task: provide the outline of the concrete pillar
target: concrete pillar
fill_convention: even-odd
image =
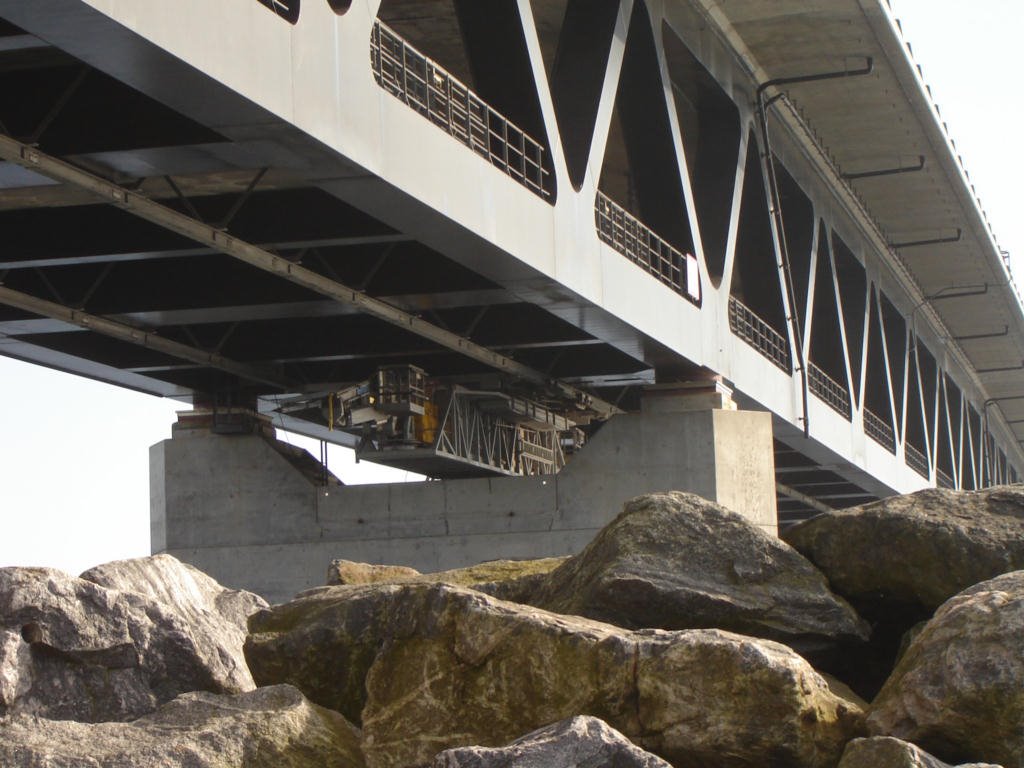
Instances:
[[[398,484],[324,487],[311,456],[302,461],[258,425],[244,434],[220,435],[199,417],[178,425],[171,438],[151,447],[152,551],[167,552],[196,565],[226,585],[249,589],[273,601],[287,600],[298,591],[323,584],[327,566],[333,558],[407,565],[429,572],[500,558],[532,558],[576,553],[620,511],[624,501],[645,491],[686,490],[723,503],[774,534],[776,526],[771,420],[769,413],[737,411],[718,384],[698,388],[651,391],[641,412],[618,416],[606,422],[558,475],[517,478],[501,477]]]

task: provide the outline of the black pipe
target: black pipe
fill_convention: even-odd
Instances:
[[[1013,371],[1024,370],[1024,361],[1019,365],[1004,367],[998,367],[979,369],[975,369],[975,373],[981,374]]]
[[[771,87],[828,80],[870,74],[873,70],[873,59],[866,56],[866,67],[859,70],[848,70],[772,79],[761,84],[756,91],[756,100],[762,137],[772,216],[777,234],[784,281],[790,311],[789,318],[801,380],[801,390],[803,417],[803,430],[805,439],[809,438],[809,384],[803,347],[803,336],[799,311],[799,306],[796,302],[781,205],[771,148],[767,117],[767,107],[782,97],[781,92],[767,101],[763,98],[765,91]]]
[[[846,70],[771,79],[758,86],[757,95],[759,99],[767,88],[793,84],[805,83],[867,75],[873,73],[873,58],[865,55],[866,67],[856,70]]]
[[[919,163],[915,166],[905,166],[842,174],[842,178],[846,180],[854,180],[915,172],[923,170],[925,166],[925,155],[919,155]]]
[[[964,335],[958,336],[954,336],[952,340],[959,341],[996,338],[1008,336],[1009,332],[1009,327],[1005,324],[1003,332],[985,333]]]
[[[789,308],[789,322],[796,352],[797,364],[801,379],[801,388],[804,438],[809,438],[809,384],[804,357],[801,322],[799,315],[799,307],[796,303],[783,218],[768,130],[766,108],[760,97],[761,91],[759,88],[759,112],[765,157],[766,175],[768,182],[772,216],[777,234],[782,270]]]
[[[929,239],[896,243],[889,243],[890,248],[897,249],[938,244],[955,243],[960,241],[962,237],[962,229],[958,227],[954,236]]]

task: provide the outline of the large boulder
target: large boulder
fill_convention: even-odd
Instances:
[[[601,531],[585,549],[550,574],[530,603],[557,613],[579,615],[629,628],[717,628],[781,641],[804,650],[835,641],[867,639],[869,629],[848,604],[829,590],[826,580],[815,567],[787,545],[764,532],[739,515],[693,494],[670,492],[643,495],[627,502],[622,513]]]
[[[933,489],[816,516],[785,531],[782,537],[820,568],[828,578],[832,588],[847,599],[872,626],[871,645],[844,654],[831,669],[868,698],[874,697],[894,667],[907,632],[930,617],[941,603],[969,586],[1002,573],[1024,567],[1024,486],[1012,486],[967,493]]]
[[[444,583],[472,588],[502,599],[517,602],[529,602],[532,595],[544,582],[546,575],[565,562],[565,557],[520,560],[494,560],[467,567],[425,574],[409,567],[389,565],[374,565],[339,559],[331,562],[328,571],[327,585],[357,585],[377,583],[403,584],[412,583]]]
[[[835,591],[857,601],[877,600],[922,607],[930,612],[949,598],[972,585],[1009,571],[1024,568],[1024,486],[1006,486],[971,492],[931,489],[816,516],[784,531],[783,538],[824,572]]]
[[[407,586],[393,584],[327,586],[299,594],[293,601],[255,613],[249,620],[250,633],[244,647],[246,660],[258,685],[289,683],[299,688],[314,702],[341,713],[353,723],[359,724],[366,701],[365,679],[387,634],[393,604]]]
[[[0,715],[20,713],[87,722],[135,719],[184,692],[202,690],[218,693],[237,693],[252,685],[250,677],[239,672],[234,642],[229,648],[218,637],[209,638],[196,633],[186,617],[170,605],[137,592],[108,589],[57,570],[38,568],[1,568],[0,573]]]
[[[397,565],[380,565],[351,561],[344,559],[336,559],[331,562],[328,568],[326,585],[330,586],[345,585],[360,585],[380,583],[407,583],[418,581],[422,575],[420,571],[410,567]]]
[[[603,766],[618,768],[673,768],[670,764],[654,755],[639,748],[614,729],[599,719],[587,716],[576,716],[532,732],[514,741],[505,747],[460,747],[444,751],[435,757],[432,768],[581,768],[596,768]]]
[[[854,738],[846,747],[838,768],[954,768],[948,764],[936,758],[913,744],[891,737]],[[993,764],[972,763],[960,765],[956,768],[1002,768]]]
[[[914,742],[948,762],[983,760],[1014,766],[1024,764],[1024,571],[1015,571],[974,586],[945,602],[911,643],[871,707],[868,723],[872,734],[889,735]]]
[[[861,709],[831,692],[823,679],[800,657],[781,644],[713,630],[635,632],[577,617],[560,616],[519,604],[501,601],[476,591],[442,584],[327,587],[253,616],[245,653],[258,683],[293,682],[318,704],[361,710],[367,764],[374,768],[422,765],[444,748],[466,745],[499,746],[541,726],[583,713],[601,718],[641,746],[678,765],[752,766],[757,765],[834,766],[845,743],[861,726]]]
[[[223,661],[230,669],[231,684],[238,692],[255,688],[242,651],[247,632],[248,616],[268,606],[263,598],[251,592],[228,589],[198,569],[165,553],[154,556],[110,562],[85,571],[80,578],[110,589],[135,592],[173,607],[191,626],[194,634],[219,653],[228,652]]]
[[[297,690],[289,686],[275,686],[233,696],[219,696],[207,693],[183,694],[154,713],[129,723],[106,723],[88,724],[23,716],[8,718],[0,729],[0,765],[24,768],[68,768],[76,766],[95,768],[309,768],[328,766],[335,768],[361,768],[365,765],[358,743],[358,733],[338,714],[309,703]]]

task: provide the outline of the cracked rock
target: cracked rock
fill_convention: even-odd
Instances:
[[[236,693],[252,685],[248,677],[238,673],[238,639],[206,634],[172,605],[138,592],[109,589],[51,568],[1,568],[0,573],[0,715],[29,714],[52,719],[92,722],[135,719],[184,692],[202,690],[218,693]]]
[[[358,732],[338,714],[309,703],[298,691],[289,686],[275,686],[232,696],[197,693],[184,694],[151,714],[129,723],[86,723],[55,721],[20,715],[7,719],[0,730],[0,765],[24,768],[246,768],[363,768],[364,762],[358,744]]]
[[[872,734],[895,736],[915,743],[949,762],[983,760],[1016,767],[1024,762],[1024,571],[1014,571],[970,587],[944,603],[911,643],[871,707],[868,724]]]
[[[759,766],[774,763],[799,768],[834,767],[846,741],[859,732],[863,716],[858,706],[833,694],[824,680],[799,656],[781,644],[716,630],[632,631],[577,617],[558,615],[453,586],[419,584],[322,588],[253,616],[245,652],[258,684],[291,682],[321,705],[360,710],[368,766],[387,768],[425,764],[443,748],[467,745],[500,746],[541,726],[583,713],[598,717],[640,746],[679,766]]]
[[[530,602],[549,611],[583,616],[629,628],[653,627],[664,629],[717,628],[784,642],[801,651],[828,645],[836,641],[862,641],[868,638],[868,628],[846,601],[832,593],[823,574],[790,546],[758,529],[743,517],[696,495],[678,492],[644,494],[627,502],[622,513],[603,529],[585,549],[550,574]]]

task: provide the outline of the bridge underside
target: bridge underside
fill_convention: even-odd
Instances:
[[[175,56],[78,0],[0,1],[0,132],[9,140],[0,164],[0,353],[143,391],[220,407],[259,407],[278,425],[355,446],[356,433],[330,430],[322,419],[303,421],[276,409],[297,397],[316,397],[371,378],[382,366],[414,366],[437,380],[519,394],[575,414],[587,392],[600,406],[579,419],[639,410],[645,386],[704,380],[718,373],[734,384],[741,407],[774,412],[780,517],[795,519],[822,508],[855,505],[894,491],[935,482],[960,488],[1016,479],[1017,445],[989,446],[989,399],[1005,399],[990,410],[1014,424],[1020,310],[989,302],[991,316],[952,328],[980,357],[936,349],[936,332],[921,326],[964,316],[964,302],[985,294],[1003,277],[952,265],[934,281],[924,262],[909,254],[916,295],[864,252],[849,221],[819,213],[836,193],[813,172],[787,117],[772,117],[778,140],[773,165],[788,215],[782,235],[768,218],[764,151],[749,104],[716,84],[722,67],[706,69],[691,48],[706,57],[717,48],[687,36],[691,10],[664,18],[664,28],[646,38],[635,30],[655,26],[641,3],[534,2],[532,19],[519,18],[528,4],[496,3],[493,18],[481,18],[466,1],[391,0],[363,19],[353,10],[334,21],[371,49],[358,72],[374,97],[363,112],[400,110],[424,156],[440,140],[449,156],[423,160],[407,179],[381,165],[407,124],[395,122],[374,150],[341,152],[296,117],[292,121]],[[598,261],[627,264],[634,285],[652,293],[651,312],[678,302],[671,334],[645,326],[594,295],[614,296],[613,279],[591,295],[580,270],[549,269],[515,251],[531,239],[513,231],[536,226],[562,255],[577,247],[561,221],[575,196]],[[928,197],[926,172],[873,177],[856,189],[908,241],[942,240],[948,231],[969,227],[954,219],[949,226],[926,212],[938,206]],[[774,56],[762,2],[748,2],[746,22],[723,26],[722,41],[748,42],[747,54],[762,64],[764,78],[823,68],[809,47],[787,60]],[[828,142],[849,150],[842,166],[869,172],[879,161],[849,122],[829,121],[839,107],[814,90],[800,97]],[[480,93],[489,126],[504,120],[501,159],[488,139],[485,159],[452,119],[453,89],[468,82]],[[410,97],[408,72],[398,81],[386,55],[420,53],[448,100],[445,123]],[[490,229],[447,207],[445,192],[427,199],[416,192],[417,183],[452,189],[453,201],[474,192],[459,187],[463,162],[479,162]],[[653,129],[637,117],[653,97],[643,89],[651,66],[665,69],[676,106]],[[101,189],[43,167],[52,157],[110,185]],[[927,173],[945,161],[932,137],[922,137],[913,154],[928,155]],[[234,0],[226,6],[289,28],[259,4]],[[788,279],[775,266],[780,237],[787,241],[796,277]],[[680,187],[661,173],[664,151],[690,176]],[[929,248],[936,265],[960,264],[953,244]],[[119,194],[157,202],[164,212],[144,216]],[[923,203],[896,216],[894,199],[918,194]],[[683,346],[672,342],[678,326],[702,318]],[[536,43],[518,49],[509,26],[535,34]],[[349,114],[315,115],[308,124],[349,123]],[[857,434],[836,451],[829,432]],[[184,219],[209,233],[206,239],[187,236]],[[533,75],[548,72],[539,106]],[[883,37],[867,46],[876,57],[892,43]],[[913,307],[920,294],[952,299]],[[978,232],[966,231],[965,247],[980,249]],[[508,88],[508,73],[528,83],[523,91]],[[898,469],[876,472],[871,463],[891,460]],[[606,121],[605,136],[589,135],[594,122]],[[499,51],[504,71],[486,67]]]

